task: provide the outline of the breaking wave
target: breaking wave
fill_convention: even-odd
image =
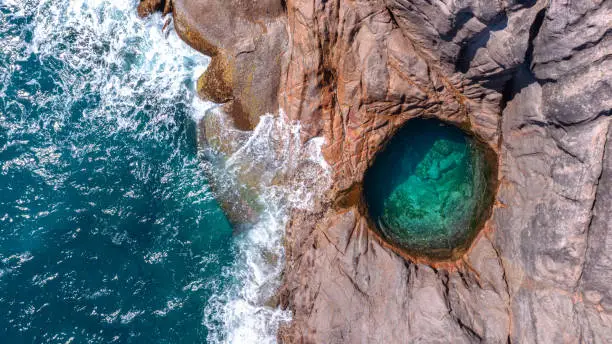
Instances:
[[[225,187],[236,188],[244,185],[235,185],[245,180],[257,180],[251,188],[258,195],[257,204],[262,206],[255,223],[242,234],[237,242],[239,257],[234,267],[227,272],[239,281],[223,293],[216,295],[205,309],[205,323],[211,330],[210,342],[249,343],[275,343],[277,330],[281,324],[291,321],[291,313],[275,306],[275,293],[280,284],[284,261],[283,234],[292,209],[310,209],[314,204],[315,190],[325,190],[330,182],[330,170],[321,153],[324,138],[314,138],[303,144],[300,137],[301,124],[288,120],[281,108],[277,116],[268,114],[261,117],[258,126],[247,136],[230,127],[223,114],[214,108],[205,115],[217,118],[224,129],[220,136],[240,138],[241,142],[221,164],[226,174]]]

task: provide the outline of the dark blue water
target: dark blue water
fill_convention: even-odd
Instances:
[[[0,208],[0,343],[188,343],[205,342],[212,328],[211,311],[204,312],[212,297],[221,294],[232,278],[227,272],[235,260],[234,240],[229,224],[209,190],[196,150],[193,99],[193,80],[208,61],[184,45],[172,34],[167,38],[161,29],[164,21],[158,16],[141,22],[134,15],[135,1],[0,1]]]

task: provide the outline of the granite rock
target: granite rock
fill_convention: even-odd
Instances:
[[[198,93],[205,99],[225,104],[224,109],[233,119],[236,127],[246,130],[253,129],[258,122],[259,116],[266,113],[275,113],[278,109],[277,97],[287,44],[286,19],[281,1],[271,0],[259,1],[227,0],[205,1],[181,0],[173,0],[172,9],[175,28],[182,39],[195,48],[212,58],[209,69],[198,80]]]
[[[284,305],[295,311],[294,321],[279,334],[285,342],[344,343],[446,343],[450,342],[523,343],[607,343],[612,335],[609,300],[610,270],[610,213],[609,150],[612,69],[610,65],[610,2],[584,2],[567,4],[562,2],[390,1],[288,1],[292,55],[312,56],[311,60],[289,61],[287,83],[281,89],[281,105],[292,117],[309,124],[312,135],[324,135],[328,141],[324,155],[334,170],[334,183],[321,199],[328,201],[317,214],[298,214],[288,229],[288,257],[283,294]],[[476,134],[499,154],[499,189],[492,217],[472,246],[457,262],[430,262],[403,256],[378,237],[363,208],[361,198],[351,204],[336,201],[361,183],[363,174],[377,151],[397,128],[414,116],[431,116],[452,122]],[[303,94],[320,94],[316,97],[299,96]]]
[[[319,135],[326,139],[322,152],[331,169],[331,187],[316,191],[316,206],[311,210],[294,210],[286,232],[286,266],[279,297],[282,306],[293,311],[293,321],[278,332],[282,343],[612,343],[612,184],[611,112],[612,104],[612,1],[511,0],[499,1],[455,0],[308,0],[266,1],[174,0],[175,27],[186,41],[214,58],[224,58],[232,71],[224,101],[240,103],[249,128],[260,114],[282,108],[290,120],[301,122],[304,143]],[[472,133],[497,154],[499,185],[491,215],[471,247],[454,261],[434,261],[406,255],[380,237],[367,214],[362,194],[363,175],[376,154],[399,128],[415,117],[436,117]]]

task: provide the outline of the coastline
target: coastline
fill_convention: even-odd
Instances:
[[[200,95],[219,101],[238,129],[255,129],[260,114],[284,112],[289,123],[299,123],[301,144],[323,136],[322,154],[331,171],[331,187],[315,191],[315,208],[291,210],[284,239],[286,259],[283,282],[277,295],[281,306],[293,312],[293,321],[278,332],[282,342],[361,342],[402,342],[409,340],[472,342],[483,340],[489,342],[578,342],[588,332],[594,342],[612,336],[595,317],[606,310],[612,296],[602,285],[610,279],[593,256],[597,238],[604,243],[612,233],[605,223],[608,192],[599,185],[609,182],[610,117],[606,114],[606,100],[585,90],[598,90],[596,74],[610,80],[609,64],[594,47],[581,45],[586,38],[573,37],[572,45],[586,50],[554,51],[566,60],[550,57],[546,45],[557,33],[544,24],[580,13],[580,8],[565,8],[542,1],[496,9],[475,5],[466,21],[453,27],[444,26],[462,11],[440,14],[434,4],[424,5],[422,11],[410,10],[397,2],[357,4],[349,2],[264,1],[252,8],[233,2],[174,0],[173,13],[179,34],[188,44],[218,60],[215,71],[203,74]],[[366,212],[360,186],[365,172],[390,137],[410,119],[429,116],[453,124],[474,135],[498,155],[494,207],[469,247],[450,262],[436,262],[404,254],[380,237]],[[591,33],[605,43],[606,31],[600,28]],[[230,24],[211,25],[212,18],[229,18]],[[593,105],[587,110],[576,105],[576,97]],[[547,325],[533,329],[530,324],[538,319]],[[575,23],[571,30],[580,31],[584,23]],[[585,86],[583,91],[574,90],[575,83]],[[547,11],[560,17],[543,18]]]

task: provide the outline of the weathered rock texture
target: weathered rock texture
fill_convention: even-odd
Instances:
[[[266,113],[274,113],[278,111],[278,103],[277,99],[284,53],[287,48],[287,34],[284,8],[279,0],[260,0],[256,1],[234,0],[212,0],[205,1],[183,0],[172,0],[172,8],[175,27],[180,37],[195,48],[212,58],[209,68],[198,80],[198,92],[203,98],[225,104],[224,108],[232,117],[236,126],[241,129],[253,129],[258,122],[259,116]]]
[[[333,172],[332,188],[321,191],[316,211],[293,213],[286,235],[287,262],[280,303],[294,312],[293,322],[278,333],[283,342],[328,343],[612,343],[612,152],[611,144],[612,72],[612,1],[599,1],[353,0],[222,1],[202,0],[174,0],[176,28],[186,40],[204,52],[225,60],[230,72],[209,72],[230,86],[206,90],[211,78],[203,82],[202,95],[214,98],[215,91],[249,109],[249,124],[256,123],[255,116],[280,105],[291,119],[302,121],[304,141],[316,136],[325,136],[324,155]],[[376,153],[397,128],[416,116],[436,117],[455,124],[477,135],[499,155],[499,189],[491,218],[469,251],[453,262],[432,262],[405,256],[380,239],[366,215],[361,195],[361,180]],[[258,108],[239,82],[250,79],[263,106]],[[263,17],[264,25],[250,19]]]

